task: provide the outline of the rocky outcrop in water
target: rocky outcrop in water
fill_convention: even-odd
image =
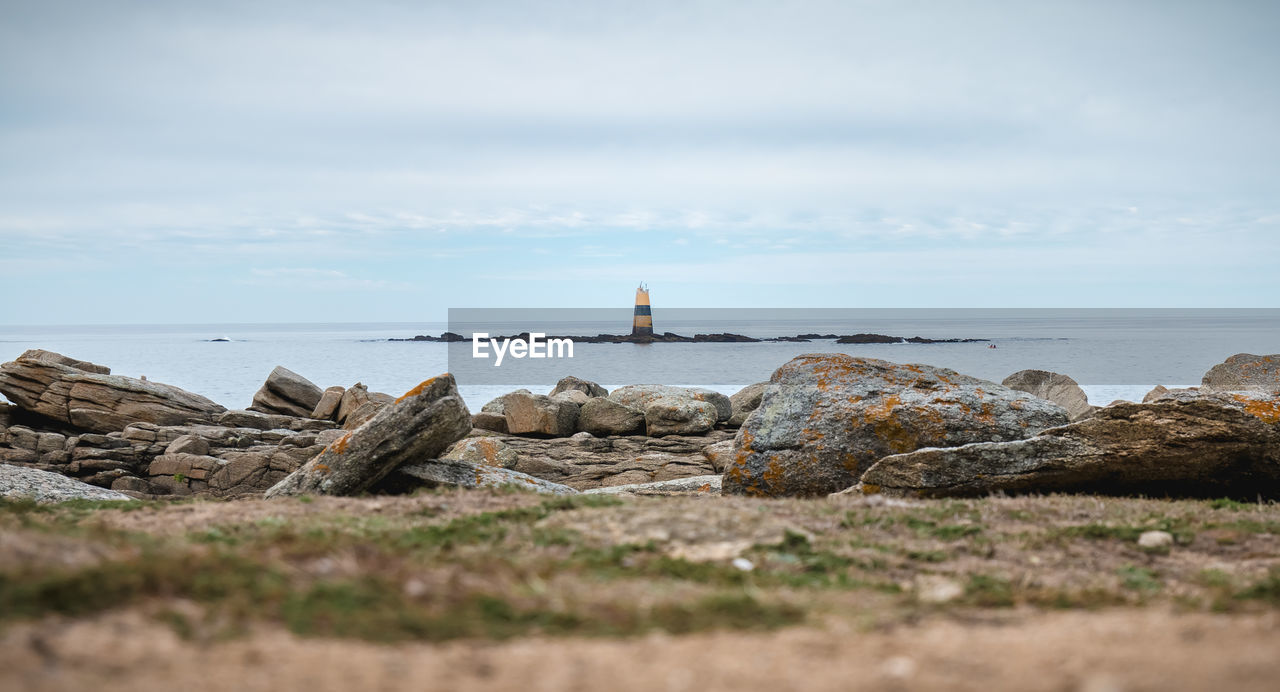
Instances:
[[[1203,497],[1237,496],[1250,499],[1280,495],[1280,400],[1263,393],[1210,393],[1182,390],[1142,403],[1121,402],[1098,410],[1093,418],[1049,430],[1029,439],[1004,442],[984,442],[946,449],[926,449],[882,458],[865,473],[856,492],[931,497],[983,495],[994,492],[1086,492]]]
[[[735,438],[735,456],[725,471],[724,493],[771,496],[816,496],[853,486],[865,470],[885,456],[928,447],[950,447],[974,442],[1022,439],[1067,422],[1067,413],[1058,405],[994,383],[926,365],[905,365],[838,354],[807,354],[794,359],[774,372],[759,407],[750,414]]]

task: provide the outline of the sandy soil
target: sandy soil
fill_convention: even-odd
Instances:
[[[246,638],[218,643],[183,641],[170,629],[137,612],[116,613],[81,622],[49,621],[15,627],[0,640],[0,682],[5,689],[126,691],[219,690],[501,690],[883,690],[916,689],[987,690],[1274,690],[1280,674],[1280,620],[1274,613],[1230,616],[1125,610],[1090,613],[1013,614],[988,621],[969,622],[943,617],[881,631],[861,632],[839,626],[794,628],[766,634],[717,633],[677,637],[654,635],[630,640],[532,639],[511,642],[383,645],[331,640],[300,639],[276,628],[260,628]]]

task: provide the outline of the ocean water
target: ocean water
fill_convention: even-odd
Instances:
[[[838,345],[829,340],[806,343],[575,344],[574,358],[537,362],[538,368],[505,370],[471,360],[469,344],[386,341],[421,334],[438,335],[450,327],[443,323],[248,324],[0,327],[0,360],[11,360],[29,348],[41,348],[109,366],[115,374],[146,377],[194,391],[230,408],[245,408],[273,366],[284,365],[323,386],[363,383],[373,390],[398,395],[426,378],[452,369],[458,378],[461,393],[473,412],[493,397],[522,386],[537,392],[547,391],[558,377],[571,374],[614,387],[637,382],[704,386],[727,393],[768,378],[775,368],[801,353],[832,352],[941,366],[996,382],[1020,369],[1037,368],[1069,374],[1082,384],[1092,403],[1103,405],[1117,399],[1138,400],[1155,385],[1186,386],[1197,384],[1205,370],[1235,353],[1280,353],[1280,310],[925,310],[859,311],[855,316],[833,320],[663,321],[655,310],[657,330],[686,334],[728,331],[762,338],[810,332],[844,334],[865,332],[937,338],[988,338],[996,349],[986,343]],[[626,333],[630,325],[608,322],[562,325],[503,324],[490,333],[513,334],[531,327],[561,334]]]

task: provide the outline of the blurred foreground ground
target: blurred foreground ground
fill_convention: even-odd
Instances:
[[[395,497],[130,504],[0,505],[0,688],[20,690],[388,689],[661,690],[746,689],[976,689],[1063,690],[1274,689],[1280,665],[1280,506],[1226,501],[1176,501],[1060,496],[907,503],[853,497],[836,500],[758,500],[743,498],[548,498],[521,493],[452,491]],[[1137,538],[1150,529],[1170,534],[1172,546],[1142,549]]]

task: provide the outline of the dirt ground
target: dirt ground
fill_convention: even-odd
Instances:
[[[1280,662],[1280,509],[1274,504],[1060,496],[917,502],[859,498],[766,501],[743,498],[548,499],[528,494],[484,491],[431,493],[401,497],[133,504],[123,509],[92,503],[51,508],[11,502],[0,507],[0,690],[297,689],[687,690],[966,689],[1067,690],[1276,689]],[[1137,538],[1154,529],[1170,534],[1172,545],[1143,549]]]

